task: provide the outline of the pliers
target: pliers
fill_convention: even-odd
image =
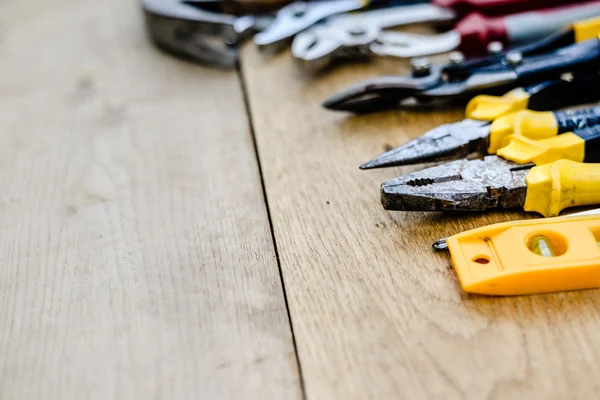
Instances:
[[[527,211],[534,211],[546,216],[556,216],[564,208],[578,206],[600,204],[600,164],[584,164],[564,159],[538,166],[532,163],[526,164],[518,164],[497,156],[488,156],[481,160],[459,160],[406,175],[384,182],[381,187],[381,203],[386,210],[409,211],[443,211],[450,210],[473,211],[484,211],[489,209],[522,207]]]
[[[143,0],[142,6],[144,11],[147,29],[152,39],[157,46],[168,51],[204,64],[226,68],[231,68],[237,64],[237,50],[232,46],[265,27],[270,23],[271,18],[267,16],[263,17],[248,16],[238,17],[231,15],[207,10],[202,8],[205,4],[194,0],[185,1],[177,0]]]
[[[467,118],[458,122],[441,125],[410,141],[362,165],[360,169],[372,169],[460,159],[477,155],[494,154],[502,147],[506,138],[514,133],[536,139],[548,138],[559,134],[600,124],[600,107],[596,107],[574,111],[562,111],[539,114],[528,112],[522,114],[516,112],[527,107],[531,110],[550,110],[594,102],[600,100],[600,93],[588,88],[600,85],[600,75],[596,74],[589,75],[585,74],[566,80],[562,79],[549,81],[528,87],[511,91],[502,97],[478,96],[471,100],[467,108]],[[519,126],[515,131],[514,126]]]
[[[393,2],[395,3],[406,4],[423,2],[425,0],[322,0],[320,1],[298,1],[288,5],[279,10],[275,16],[274,20],[261,32],[254,37],[254,42],[258,45],[261,50],[273,53],[280,50],[297,34],[321,21],[333,16],[370,7],[384,6]]]
[[[571,28],[529,45],[517,48],[509,52],[472,60],[444,65],[424,65],[413,60],[414,69],[412,74],[403,76],[387,76],[370,79],[352,86],[328,98],[323,104],[326,109],[358,113],[373,112],[400,106],[419,105],[432,105],[463,100],[482,93],[497,94],[519,86],[528,85],[559,78],[564,73],[591,72],[595,73],[600,65],[600,45],[596,36],[600,28],[599,18],[575,24]]]
[[[300,33],[294,39],[292,45],[292,55],[310,69],[315,70],[322,68],[337,58],[350,58],[365,57],[371,55],[384,55],[386,49],[389,45],[389,36],[394,34],[383,29],[421,22],[441,22],[450,21],[456,18],[456,14],[452,9],[440,7],[432,3],[424,3],[408,5],[402,4],[384,8],[335,16]]]
[[[491,42],[499,42],[505,45],[529,42],[545,37],[579,20],[600,15],[600,2],[593,2],[516,14],[500,17],[488,17],[479,13],[470,14],[459,22],[454,30],[438,35],[421,35],[401,32],[387,31],[383,29],[424,21],[449,21],[455,19],[457,13],[449,8],[440,7],[434,4],[421,4],[391,7],[380,10],[360,12],[353,14],[336,16],[297,35],[292,45],[292,55],[310,69],[319,69],[335,59],[374,56],[382,56],[400,58],[412,58],[447,52],[457,48],[469,56],[478,55],[485,52]],[[521,1],[524,7],[545,6],[538,1],[527,0]],[[488,11],[480,1],[476,1],[474,6],[480,5],[484,11]],[[539,21],[546,21],[543,25]]]

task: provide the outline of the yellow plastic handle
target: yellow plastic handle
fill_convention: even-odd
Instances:
[[[558,122],[553,112],[539,112],[528,110],[523,110],[516,114],[513,121],[513,125],[514,133],[517,134],[523,135],[529,138],[538,140],[552,137],[558,135]]]
[[[488,154],[496,154],[497,151],[506,144],[506,140],[514,133],[514,120],[519,112],[512,112],[505,115],[501,116],[497,118],[491,123],[490,128]]]
[[[490,127],[489,145],[488,154],[496,154],[498,150],[509,144],[513,134],[531,139],[538,140],[554,137],[558,134],[558,122],[553,112],[539,112],[528,110],[523,110],[502,116],[493,121]]]
[[[596,17],[575,23],[573,25],[573,30],[575,34],[575,41],[579,42],[583,41],[597,37],[600,33],[600,17]]]
[[[549,139],[539,140],[534,140],[527,137],[516,134],[508,137],[508,144],[497,151],[498,155],[511,161],[521,164],[525,164],[533,162],[537,165],[542,165],[563,159],[572,161],[583,162],[585,155],[585,140],[573,133],[565,133]]]
[[[502,96],[477,95],[468,104],[466,108],[466,116],[471,119],[491,121],[506,114],[527,108],[530,95],[520,87],[509,92]]]
[[[467,292],[491,295],[514,295],[529,294],[600,287],[600,216],[596,215],[571,217],[529,220],[496,224],[458,234],[447,239],[448,247],[451,253],[455,271],[463,288]]]
[[[535,167],[529,172],[526,178],[527,186],[527,192],[524,207],[525,211],[537,212],[547,217],[556,216],[565,208],[578,206],[600,204],[600,164],[586,164],[565,160],[560,160],[553,163]]]

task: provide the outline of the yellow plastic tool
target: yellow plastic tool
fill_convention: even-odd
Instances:
[[[584,215],[568,217],[501,223],[465,232],[451,237],[446,240],[461,286],[466,292],[490,295],[519,295],[594,288],[600,287],[600,215]]]
[[[488,154],[495,154],[499,149],[507,144],[507,139],[514,134],[514,121],[520,112],[512,112],[494,119],[490,126]],[[528,131],[524,131],[525,135]]]
[[[508,160],[521,164],[533,163],[540,165],[563,159],[579,162],[583,162],[585,155],[585,140],[573,133],[565,133],[548,139],[540,140],[534,140],[528,137],[515,134],[507,138],[508,143],[503,147],[497,150],[497,154]]]
[[[530,95],[523,88],[518,88],[512,90],[504,95],[500,96],[479,95],[470,100],[466,108],[466,116],[471,119],[491,121],[504,115],[525,109],[527,108]]]
[[[575,42],[581,42],[590,39],[596,38],[600,33],[600,17],[595,17],[578,22],[573,24],[572,27],[574,34]]]
[[[600,204],[600,164],[586,164],[565,160],[561,160],[532,168],[526,177],[527,190],[523,210],[537,212],[547,217],[555,217],[564,209],[571,207]]]

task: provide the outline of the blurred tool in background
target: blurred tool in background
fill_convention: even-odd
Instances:
[[[484,93],[497,94],[522,85],[529,85],[557,78],[566,73],[584,73],[597,74],[600,63],[600,47],[597,36],[600,32],[600,17],[577,23],[563,30],[531,44],[515,48],[509,51],[467,61],[461,56],[445,65],[433,65],[426,59],[413,59],[413,74],[406,75],[377,77],[363,81],[329,97],[323,104],[326,109],[359,113],[372,112],[404,106],[444,104],[461,100],[468,100],[473,96]]]
[[[457,49],[467,56],[485,55],[490,44],[496,42],[505,47],[527,43],[544,38],[579,20],[600,15],[600,1],[508,15],[503,14],[509,12],[513,7],[489,8],[490,2],[473,2],[470,14],[458,22],[454,30],[438,35],[423,35],[383,30],[387,28],[420,22],[437,22],[455,19],[457,15],[454,10],[441,8],[432,4],[424,4],[408,6],[398,6],[335,17],[296,36],[292,48],[293,55],[311,69],[319,69],[338,58],[348,59],[375,56],[402,58],[413,58],[448,52]],[[536,2],[520,1],[525,7]],[[488,17],[485,13],[491,13],[504,16]]]
[[[562,217],[540,220],[519,221],[497,224],[465,232],[440,240],[433,245],[436,250],[450,250],[454,267],[462,287],[466,292],[489,295],[520,295],[595,288],[600,287],[600,209]]]
[[[507,0],[497,1],[481,0],[459,1],[437,0],[430,2],[423,0],[325,0],[308,2],[300,1],[289,4],[281,0],[224,0],[142,0],[150,36],[157,45],[173,53],[207,65],[230,68],[237,64],[237,46],[245,39],[256,34],[254,41],[263,50],[273,53],[283,49],[297,34],[301,34],[293,47],[293,53],[299,59],[317,68],[338,57],[351,58],[372,54],[404,58],[443,52],[455,48],[460,40],[464,49],[474,54],[482,52],[492,40],[502,44],[520,44],[553,33],[565,25],[582,18],[600,15],[600,2],[555,0]],[[456,29],[438,36],[426,36],[384,31],[382,29],[420,22],[446,23],[461,20]],[[506,14],[538,9],[538,11],[510,16]],[[548,7],[564,4],[572,5],[552,9]]]

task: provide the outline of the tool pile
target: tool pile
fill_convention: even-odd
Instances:
[[[322,105],[330,110],[364,114],[391,108],[434,107],[461,102],[466,105],[466,119],[441,126],[360,166],[362,170],[433,162],[438,165],[389,180],[381,185],[381,201],[385,209],[399,211],[484,211],[489,209],[518,207],[554,218],[565,208],[600,204],[600,163],[600,144],[600,107],[579,108],[574,111],[559,111],[565,108],[600,102],[600,61],[600,1],[532,0],[420,0],[388,1],[328,0],[292,3],[274,12],[237,16],[225,13],[232,3],[210,0],[143,0],[150,35],[158,46],[201,63],[230,68],[238,63],[236,45],[251,36],[259,47],[273,53],[291,43],[292,55],[305,67],[317,71],[337,60],[378,57],[411,58],[412,72],[408,75],[379,77],[360,82],[328,98]],[[600,218],[586,215],[500,224],[460,234],[437,243],[434,247],[450,249],[461,284],[466,291],[485,294],[520,294],[600,287]],[[454,28],[437,35],[426,36],[387,29],[415,23],[429,23]],[[447,64],[434,65],[424,56],[449,52]]]

